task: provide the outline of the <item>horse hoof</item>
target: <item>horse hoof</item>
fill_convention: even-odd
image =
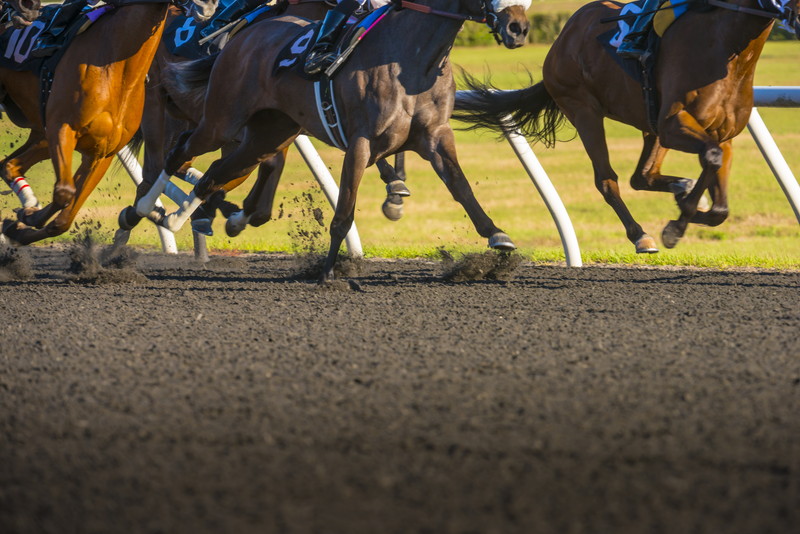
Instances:
[[[245,215],[243,210],[236,211],[228,217],[225,224],[225,229],[227,237],[236,237],[246,228],[247,222],[247,218]]]
[[[685,233],[680,229],[678,221],[673,220],[666,225],[662,232],[662,241],[665,247],[670,248],[674,248]]]
[[[130,230],[119,228],[115,233],[113,240],[113,249],[124,246],[127,244],[131,234]]]
[[[488,244],[490,248],[497,250],[504,251],[512,251],[516,249],[516,247],[508,235],[502,232],[497,232],[489,238]]]
[[[388,183],[386,186],[387,195],[398,195],[402,197],[406,197],[411,195],[410,191],[405,184],[404,180],[394,180]]]
[[[213,235],[213,231],[210,219],[196,219],[191,221],[192,230],[196,233],[211,237]]]
[[[2,235],[6,237],[9,242],[16,244],[21,244],[20,234],[29,228],[21,222],[9,219],[4,219],[2,225]]]
[[[659,252],[656,242],[651,236],[645,234],[635,242],[636,249],[636,253],[641,254],[651,254]]]
[[[382,205],[382,211],[385,217],[391,221],[395,222],[402,218],[403,214],[403,203],[402,198],[398,195],[389,195],[387,197]]]
[[[133,229],[143,218],[137,214],[133,206],[128,206],[121,211],[118,217],[118,225],[121,230],[129,231]]]

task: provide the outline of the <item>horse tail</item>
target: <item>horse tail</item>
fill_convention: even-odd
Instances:
[[[454,118],[469,123],[467,130],[486,128],[501,132],[519,131],[527,137],[551,147],[555,144],[557,132],[566,119],[542,81],[524,89],[509,91],[501,91],[488,82],[481,82],[466,73],[462,72],[462,81],[471,92],[469,94],[461,93],[456,98]]]
[[[180,94],[197,106],[201,108],[205,95],[212,69],[219,55],[219,52],[193,61],[170,63],[164,69],[163,82],[167,87],[169,94]]]
[[[140,153],[144,143],[144,137],[141,128],[139,128],[131,139],[127,145],[129,149],[132,154],[138,157]]]

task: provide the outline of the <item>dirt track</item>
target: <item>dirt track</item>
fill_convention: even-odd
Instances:
[[[57,249],[34,249],[35,280],[0,282],[3,339],[0,348],[0,532],[328,533],[457,532],[493,533],[800,532],[800,274],[521,266],[512,282],[441,282],[439,264],[422,262],[370,262],[355,285],[328,289],[290,280],[296,261],[287,257],[253,256],[215,260],[206,270],[185,257],[141,256],[137,265],[147,279],[138,283],[93,285],[66,281],[67,254]]]

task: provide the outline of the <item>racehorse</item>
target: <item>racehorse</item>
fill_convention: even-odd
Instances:
[[[33,132],[27,143],[0,167],[4,171],[12,170],[22,173],[29,166],[49,155],[53,162],[56,178],[52,202],[43,208],[29,206],[17,212],[18,221],[6,220],[3,224],[3,233],[20,244],[27,244],[63,233],[69,228],[80,208],[107,170],[117,151],[129,142],[139,126],[143,107],[145,78],[160,39],[169,0],[119,0],[112,13],[101,17],[84,32],[76,36],[64,52],[52,76],[52,89],[44,110],[39,106],[39,76],[31,72],[17,72],[0,68],[0,83],[17,109],[16,117]],[[187,0],[181,5],[194,17],[204,20],[212,15],[217,0]],[[73,177],[72,156],[74,149],[82,154],[82,162]]]
[[[461,203],[481,236],[488,238],[490,247],[507,250],[515,248],[510,238],[499,229],[480,207],[457,161],[453,132],[449,124],[456,89],[448,55],[464,20],[494,18],[503,44],[510,49],[524,44],[529,26],[523,5],[506,1],[498,12],[488,0],[425,0],[424,4],[403,1],[404,10],[389,9],[382,22],[374,27],[332,80],[346,150],[340,182],[338,203],[330,227],[331,244],[324,266],[323,280],[331,280],[339,248],[353,221],[358,186],[366,167],[392,154],[411,149],[430,162],[457,201]],[[285,149],[302,130],[334,145],[315,109],[314,85],[291,69],[272,72],[279,53],[301,34],[308,21],[292,17],[280,17],[259,22],[246,34],[234,40],[217,56],[177,66],[168,81],[193,91],[198,100],[204,99],[204,114],[196,129],[184,134],[168,156],[160,182],[175,173],[185,161],[225,145],[244,129],[242,141],[234,152],[214,162],[190,195],[189,212],[233,179],[253,170],[259,163]],[[137,211],[150,211],[153,206],[137,206]]]
[[[544,60],[542,81],[528,88],[514,91],[494,91],[490,84],[467,80],[473,93],[458,100],[456,116],[477,126],[499,129],[514,128],[550,146],[565,117],[574,125],[592,163],[596,187],[620,219],[638,253],[658,252],[655,242],[633,218],[620,196],[616,175],[610,164],[603,123],[604,116],[631,125],[643,132],[644,148],[630,183],[634,189],[676,193],[680,218],[670,221],[662,231],[663,245],[672,249],[685,232],[689,222],[717,226],[728,217],[727,188],[732,158],[732,140],[747,125],[753,104],[753,78],[757,61],[776,18],[797,24],[798,0],[791,0],[785,11],[761,7],[757,0],[688,0],[689,9],[664,32],[655,60],[653,87],[660,98],[656,120],[649,118],[642,83],[629,76],[600,40],[611,28],[607,21],[615,20],[624,4],[607,1],[591,2],[577,11],[568,21]],[[697,181],[661,174],[660,167],[668,148],[698,154],[702,171]],[[707,211],[697,211],[698,202],[707,189],[714,205]]]
[[[163,169],[167,148],[173,145],[180,133],[197,124],[202,113],[202,103],[194,102],[190,95],[179,94],[173,85],[162,82],[166,66],[189,60],[170,53],[168,46],[162,40],[150,70],[144,114],[141,126],[145,150],[143,166],[143,183],[138,187],[134,204],[148,191]],[[258,227],[271,219],[274,196],[286,159],[286,149],[259,165],[257,181],[245,199],[241,210],[226,201],[218,206],[228,219],[225,226],[226,232],[230,237],[237,236],[247,224]],[[397,155],[395,168],[382,160],[378,162],[382,178],[387,184],[387,198],[382,209],[388,218],[396,221],[402,216],[403,204],[402,197],[410,194],[404,184],[403,160],[402,153]],[[285,14],[312,20],[322,19],[327,11],[336,5],[324,0],[280,0],[266,13],[254,21]],[[132,206],[121,211],[119,219],[120,225],[124,230],[131,230],[142,218]],[[201,214],[195,213],[194,224],[208,232],[216,206],[212,206]],[[237,187],[247,179],[247,175],[228,182],[224,187],[226,192]],[[163,212],[154,212],[148,215],[155,222],[163,221]],[[188,161],[178,173],[183,176],[192,172]],[[173,19],[173,15],[167,17],[167,27]],[[230,147],[223,147],[224,154]]]

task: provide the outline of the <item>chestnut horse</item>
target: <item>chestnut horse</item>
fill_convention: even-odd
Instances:
[[[29,206],[17,212],[18,221],[5,220],[2,232],[20,245],[63,234],[70,226],[82,205],[105,173],[118,150],[127,144],[138,129],[143,107],[145,78],[160,39],[169,2],[165,0],[120,0],[112,13],[103,16],[71,42],[56,66],[52,82],[52,90],[42,117],[39,99],[39,76],[29,72],[19,72],[0,69],[0,83],[16,109],[16,119],[32,130],[31,139],[0,166],[6,180],[9,169],[21,173],[29,166],[49,155],[53,162],[56,178],[52,202],[43,208]],[[205,20],[213,14],[217,0],[186,0],[185,7],[192,16]],[[72,156],[74,149],[82,154],[82,162],[73,177]]]
[[[449,124],[455,92],[449,53],[464,20],[493,19],[505,46],[512,49],[525,43],[528,27],[524,4],[505,1],[501,11],[487,0],[427,0],[417,3],[403,1],[403,10],[392,8],[356,49],[332,81],[346,146],[338,202],[330,228],[331,243],[324,267],[323,281],[332,279],[339,248],[353,221],[357,190],[365,168],[380,159],[410,149],[429,161],[457,201],[461,203],[481,236],[488,238],[489,246],[503,250],[514,249],[513,243],[481,209],[458,163],[453,132]],[[218,56],[176,66],[175,75],[167,79],[188,89],[195,86],[197,99],[205,99],[204,114],[196,129],[184,134],[168,156],[165,170],[153,189],[158,193],[185,161],[223,146],[243,130],[243,140],[234,152],[214,162],[194,189],[185,211],[190,212],[231,180],[249,172],[261,162],[285,149],[303,129],[321,140],[329,140],[326,129],[315,111],[314,85],[290,69],[272,72],[277,56],[310,22],[286,16],[262,21],[227,46]],[[137,211],[150,211],[153,205],[137,206]]]
[[[459,99],[457,117],[478,126],[516,129],[551,146],[557,130],[565,117],[574,125],[593,165],[595,185],[623,223],[628,237],[639,253],[658,252],[655,240],[644,232],[621,199],[616,175],[610,164],[603,123],[604,116],[635,127],[643,132],[644,148],[630,184],[635,189],[676,193],[680,215],[662,230],[662,241],[667,248],[675,247],[690,222],[714,226],[721,224],[728,216],[727,187],[732,158],[732,139],[746,127],[753,104],[753,79],[757,61],[776,18],[796,24],[798,0],[791,0],[783,12],[764,9],[756,0],[689,1],[689,10],[665,31],[656,56],[654,86],[661,100],[656,121],[649,119],[641,83],[629,76],[598,38],[611,29],[607,21],[617,16],[624,4],[607,1],[590,2],[570,18],[547,55],[543,68],[543,81],[523,90],[496,92],[487,84],[467,81],[474,93]],[[660,168],[667,148],[699,155],[702,172],[692,189],[690,179],[661,175]],[[709,211],[697,211],[698,202],[707,189],[713,203]]]
[[[156,180],[163,168],[167,149],[175,143],[179,134],[187,129],[196,125],[202,115],[202,102],[198,102],[189,95],[179,94],[173,85],[161,82],[168,66],[189,60],[171,54],[167,45],[162,40],[150,70],[143,118],[141,127],[144,141],[143,183],[138,187],[134,204],[145,194]],[[287,149],[259,165],[257,181],[245,199],[241,211],[228,201],[193,214],[193,227],[198,231],[209,234],[211,227],[211,220],[218,206],[228,219],[225,226],[227,235],[234,238],[248,225],[258,227],[271,220],[274,196],[284,167]],[[402,197],[411,194],[404,184],[403,159],[401,154],[396,155],[396,170],[382,159],[378,164],[382,178],[387,184],[387,199],[384,203],[383,212],[391,220],[398,220],[402,215],[403,204]],[[320,20],[335,4],[324,0],[279,0],[272,9],[255,21],[284,14],[311,20]],[[120,213],[119,222],[122,229],[131,230],[143,217],[132,207],[127,207]],[[231,191],[248,179],[247,175],[228,182],[224,187],[225,191]],[[163,220],[163,212],[160,208],[146,216],[157,223]],[[188,161],[178,173],[182,177],[189,173],[193,174]],[[173,19],[173,15],[167,17],[167,27]],[[222,149],[224,154],[236,144]],[[242,35],[238,31],[232,38]]]

